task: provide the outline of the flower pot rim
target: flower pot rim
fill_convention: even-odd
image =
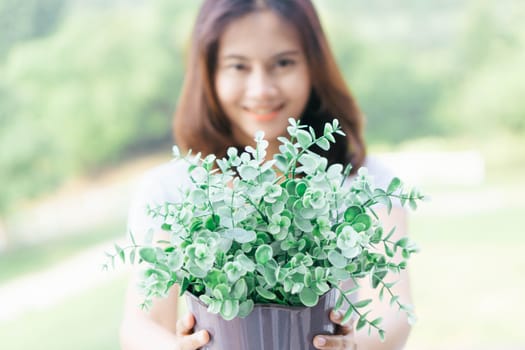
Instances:
[[[264,309],[269,308],[275,309],[298,310],[302,310],[312,308],[308,306],[297,306],[285,305],[273,303],[265,303],[263,304],[259,303],[254,304],[254,308]],[[198,297],[189,291],[184,291],[184,295],[194,300],[202,306],[207,308],[208,306]],[[337,288],[332,288],[319,297],[319,301],[333,291]]]

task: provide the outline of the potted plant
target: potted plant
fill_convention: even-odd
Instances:
[[[315,145],[327,151],[335,141],[334,134],[344,135],[337,120],[326,124],[322,136],[291,118],[287,130],[290,138],[280,137],[280,152],[270,160],[265,160],[268,143],[261,131],[255,134],[255,148],[249,145],[240,155],[236,148],[228,149],[226,158],[220,159],[211,154],[202,159],[200,154],[181,156],[178,148],[174,146],[174,157],[188,162],[188,170],[193,186],[180,189],[181,201],[148,208],[150,216],[162,219],[161,228],[169,234],[169,240],[153,242],[151,235],[139,246],[131,234],[132,245],[125,248],[117,246],[115,254],[108,254],[113,262],[116,257],[126,260],[126,248],[131,262],[136,259],[145,266],[142,286],[145,296],[144,306],[148,307],[153,297],[164,296],[174,284],[179,284],[181,295],[186,292],[189,309],[196,315],[196,328],[210,331],[211,341],[207,349],[259,349],[312,348],[312,335],[333,332],[333,325],[328,318],[329,309],[346,308],[342,322],[348,321],[353,314],[357,317],[357,329],[364,327],[375,330],[384,338],[379,319],[369,320],[365,308],[372,300],[355,300],[358,284],[344,291],[340,286],[341,282],[369,276],[381,299],[386,292],[391,301],[413,318],[410,306],[401,303],[384,279],[388,272],[398,272],[406,267],[407,260],[418,248],[407,238],[391,241],[393,230],[385,232],[373,208],[378,204],[385,205],[390,213],[393,199],[415,208],[423,196],[416,190],[405,191],[399,178],[393,178],[386,189],[375,188],[368,177],[366,169],[361,167],[354,179],[349,180],[351,165],[334,164],[327,167],[327,160],[310,150]],[[402,262],[392,260],[397,250],[401,250]]]

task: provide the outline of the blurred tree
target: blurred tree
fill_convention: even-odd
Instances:
[[[10,48],[21,41],[46,36],[56,28],[64,12],[65,5],[68,0],[48,0],[44,1],[34,0],[1,0],[0,5],[0,43],[0,63],[6,56]]]
[[[439,99],[441,91],[440,76],[418,66],[422,56],[421,43],[430,33],[411,30],[427,8],[404,1],[389,1],[379,0],[367,2],[336,0],[328,2],[318,1],[316,3],[332,44],[334,53],[345,77],[367,119],[366,133],[368,143],[398,143],[409,138],[424,136],[441,132],[440,124],[429,117],[434,105]],[[427,4],[428,7],[437,8],[436,4]],[[427,51],[436,49],[431,44]],[[436,11],[451,11],[448,7],[444,10]]]
[[[13,209],[25,198],[31,198],[55,187],[69,177],[99,169],[142,150],[171,144],[171,116],[175,106],[184,68],[183,55],[200,1],[174,0],[46,0],[0,0],[0,183],[10,185],[0,187],[0,214]],[[453,132],[488,133],[498,130],[524,131],[524,107],[520,97],[525,88],[518,76],[523,74],[525,31],[525,2],[518,0],[485,1],[463,0],[396,0],[376,0],[364,2],[357,0],[314,0],[344,75],[367,117],[367,135],[369,142],[396,143],[409,138]]]
[[[441,132],[439,124],[429,116],[435,103],[439,99],[442,88],[439,81],[435,80],[429,75],[422,75],[414,67],[410,67],[406,63],[412,60],[407,57],[396,57],[390,54],[377,52],[376,54],[370,55],[366,63],[358,65],[352,79],[356,96],[366,117],[366,134],[370,143],[399,143],[407,139],[436,134]]]
[[[490,137],[499,133],[525,134],[525,102],[521,97],[525,88],[524,80],[518,77],[525,76],[525,27],[522,23],[522,19],[525,14],[525,3],[507,0],[496,3],[487,1],[473,2],[468,9],[466,25],[459,37],[457,55],[453,57],[451,75],[443,78],[448,88],[434,108],[433,118],[441,121],[443,127],[451,134],[465,133],[472,136]]]
[[[2,183],[11,183],[10,187],[1,189],[0,211],[5,211],[22,199],[32,197],[55,186],[68,177],[99,169],[120,159],[131,153],[171,142],[171,120],[182,72],[181,54],[167,31],[174,28],[177,16],[173,13],[170,19],[156,3],[142,3],[103,11],[86,8],[70,13],[57,31],[45,38],[18,45],[11,50],[4,66],[5,75],[0,84],[0,90],[5,92],[0,98],[9,102],[0,106],[0,122],[8,127],[0,129],[1,148],[10,151],[0,154],[0,165],[3,170],[0,176]],[[166,25],[168,19],[172,25]]]

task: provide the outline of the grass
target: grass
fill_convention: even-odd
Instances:
[[[122,315],[123,299],[126,278],[121,278],[65,300],[60,304],[44,310],[35,310],[7,323],[0,323],[1,349],[17,350],[38,349],[66,350],[119,349],[118,340],[118,326]],[[38,298],[38,292],[33,296]]]
[[[516,349],[525,347],[522,318],[525,313],[525,305],[521,300],[525,292],[523,273],[525,269],[525,238],[521,224],[525,207],[525,202],[520,199],[525,197],[525,185],[520,181],[489,181],[488,185],[449,189],[431,190],[435,200],[423,204],[422,210],[412,215],[410,232],[422,249],[411,263],[411,271],[414,302],[419,319],[410,338],[407,350],[426,349]]]
[[[495,245],[479,245],[434,243],[428,244],[417,258],[412,263],[411,271],[414,300],[419,320],[414,329],[411,339],[412,349],[443,349],[462,344],[462,349],[496,348],[503,349],[507,346],[525,345],[525,338],[522,331],[522,318],[525,311],[525,307],[520,300],[525,289],[525,284],[521,278],[525,265],[525,260],[518,245],[509,242]]]
[[[123,233],[125,229],[125,222],[117,222],[93,228],[87,232],[82,232],[72,233],[62,237],[36,244],[26,245],[18,245],[11,249],[0,254],[0,284],[8,282],[18,276],[43,270],[91,246],[114,238],[123,237]]]

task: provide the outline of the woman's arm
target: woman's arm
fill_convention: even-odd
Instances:
[[[403,348],[407,340],[411,328],[408,322],[407,317],[404,311],[399,311],[396,305],[390,306],[388,297],[386,292],[382,303],[378,297],[378,291],[372,288],[368,280],[363,280],[361,284],[360,294],[360,298],[372,298],[373,302],[369,306],[369,310],[374,310],[368,315],[369,319],[374,319],[377,317],[383,317],[382,327],[385,331],[385,342],[381,342],[377,333],[373,332],[369,337],[367,327],[365,327],[356,333],[357,350],[395,350]],[[383,224],[385,232],[389,232],[391,228],[395,226],[396,228],[391,240],[395,241],[406,235],[407,229],[407,215],[406,210],[400,207],[394,207],[389,216],[385,208],[379,208],[375,210]],[[399,275],[395,274],[390,275],[386,282],[399,281],[392,288],[393,293],[400,296],[399,301],[404,304],[412,304],[410,289],[409,275],[407,270],[403,270]]]
[[[377,332],[373,332],[369,336],[367,326],[358,332],[354,331],[352,321],[341,325],[342,312],[331,312],[330,317],[333,322],[339,325],[339,329],[336,335],[319,335],[314,338],[314,345],[317,349],[330,350],[341,349],[356,350],[398,350],[403,349],[411,329],[404,311],[399,311],[395,305],[390,307],[388,297],[381,302],[378,297],[378,291],[370,286],[369,279],[360,280],[359,299],[373,299],[367,308],[373,311],[367,316],[370,320],[380,317],[384,318],[381,326],[385,331],[385,342],[381,342]],[[391,228],[395,226],[396,230],[391,239],[396,241],[406,234],[406,211],[399,207],[394,207],[390,215],[383,208],[375,210],[384,226],[385,232],[389,232]],[[411,302],[408,274],[405,269],[398,275],[391,276],[389,281],[400,280],[392,289],[393,293],[399,296],[399,301],[405,304]],[[353,288],[354,284],[350,281],[342,285],[343,289]]]
[[[209,340],[209,335],[207,331],[193,333],[192,329],[195,321],[192,315],[188,315],[178,320],[178,296],[179,290],[177,285],[173,285],[166,297],[153,299],[152,305],[148,311],[142,310],[140,305],[144,298],[139,292],[138,285],[141,275],[139,266],[135,264],[126,293],[123,319],[120,329],[120,341],[122,350],[192,350],[204,346]],[[156,241],[169,238],[165,232],[156,232]]]
[[[126,294],[123,319],[120,330],[120,337],[121,349],[126,350],[148,350],[152,349],[159,350],[192,350],[201,347],[209,341],[209,334],[205,331],[192,333],[192,329],[194,324],[194,318],[190,314],[177,321],[178,288],[172,288],[166,298],[158,298],[154,300],[151,308],[147,311],[142,310],[139,306],[143,297],[137,292],[138,272],[134,271]]]

